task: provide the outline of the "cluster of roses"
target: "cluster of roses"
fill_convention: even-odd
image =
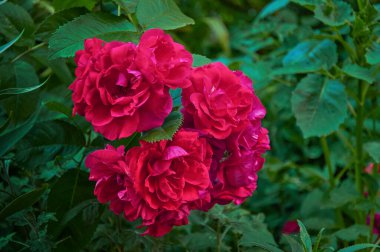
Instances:
[[[70,87],[74,104],[73,112],[82,115],[93,125],[94,129],[108,139],[113,140],[127,137],[136,132],[142,132],[161,126],[173,107],[169,89],[182,88],[182,112],[184,119],[182,126],[172,139],[150,143],[140,140],[140,146],[131,148],[125,153],[124,145],[116,148],[109,145],[103,150],[93,151],[86,159],[86,165],[90,170],[90,180],[96,181],[95,194],[101,203],[110,202],[110,209],[117,214],[123,213],[126,219],[131,221],[142,218],[142,225],[147,227],[145,233],[154,236],[161,236],[170,231],[172,227],[187,224],[190,211],[194,209],[206,211],[216,204],[241,203],[256,189],[257,173],[265,162],[261,155],[270,148],[267,129],[261,127],[261,121],[265,115],[265,109],[253,91],[252,82],[240,71],[232,71],[220,63],[213,63],[197,68],[192,68],[192,56],[182,45],[175,43],[169,35],[158,29],[153,29],[145,32],[137,46],[132,43],[116,42],[107,43],[95,38],[86,40],[84,49],[77,52],[75,58],[77,66],[75,73],[76,79]]]

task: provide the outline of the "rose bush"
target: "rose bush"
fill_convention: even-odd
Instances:
[[[262,156],[269,147],[268,131],[260,126],[266,110],[253,92],[251,81],[241,71],[233,72],[221,63],[214,63],[188,71],[191,57],[182,46],[174,43],[171,37],[154,28],[144,33],[136,51],[133,44],[112,42],[101,48],[101,41],[96,40],[99,52],[93,53],[91,41],[87,41],[86,49],[77,53],[78,77],[86,76],[86,67],[98,69],[105,65],[107,70],[96,73],[97,79],[93,91],[112,98],[112,94],[122,96],[123,92],[131,94],[142,85],[149,90],[162,89],[166,90],[170,87],[182,87],[185,122],[182,128],[174,135],[172,140],[162,140],[152,143],[140,140],[140,146],[129,149],[125,155],[123,146],[116,148],[109,146],[104,150],[94,151],[86,158],[86,165],[90,170],[90,180],[96,181],[95,194],[101,203],[110,202],[110,209],[117,214],[123,213],[126,218],[131,221],[141,217],[143,226],[147,227],[145,234],[156,236],[162,236],[171,230],[172,226],[185,225],[191,209],[207,211],[216,204],[241,203],[254,192],[257,185],[257,172],[261,169],[264,162]],[[99,124],[105,121],[105,134],[109,138],[128,136],[136,131],[150,129],[140,125],[154,120],[154,115],[149,112],[161,105],[153,102],[160,97],[146,91],[146,96],[140,108],[133,110],[135,114],[125,114],[124,102],[120,105],[116,103],[105,106],[103,96],[93,97],[93,102],[86,105],[85,116],[99,132]],[[125,125],[130,131],[123,135],[110,135],[119,129],[109,122],[123,124],[124,116],[128,116]],[[122,115],[119,122],[105,117],[103,112],[111,115]],[[74,89],[81,82],[79,77],[70,88]],[[82,92],[74,91],[73,98]],[[136,115],[138,119],[135,123],[131,118]],[[102,105],[90,107],[98,102]],[[143,110],[148,106],[152,110]],[[122,57],[114,59],[116,55]]]

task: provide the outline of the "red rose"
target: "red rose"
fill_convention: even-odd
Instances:
[[[173,226],[179,226],[188,224],[188,217],[190,213],[190,208],[186,205],[182,205],[178,210],[172,211],[166,211],[168,210],[163,211],[156,217],[155,222],[149,225],[146,225],[147,227],[146,231],[142,234],[145,235],[150,235],[155,237],[159,237],[164,235],[172,230]]]
[[[134,190],[133,181],[125,159],[124,147],[122,146],[116,149],[109,145],[108,145],[105,150],[98,150],[91,153],[87,156],[85,163],[90,170],[90,175],[89,179],[96,182],[94,193],[98,197],[99,202],[104,203],[110,202],[110,209],[117,214],[123,213],[128,220],[133,221],[140,217],[149,223],[153,222],[157,215],[157,212],[150,208]]]
[[[283,234],[291,234],[298,233],[300,232],[300,228],[297,221],[295,220],[289,220],[291,221],[287,221],[284,225],[282,231]]]
[[[269,142],[268,132],[265,128],[261,128],[260,125],[252,125],[240,134],[230,137],[227,141],[226,157],[222,159],[217,170],[216,181],[212,193],[213,201],[220,204],[227,204],[232,201],[236,204],[240,204],[248,197],[250,197],[257,186],[257,173],[262,167],[265,160],[261,155],[270,149]]]
[[[113,140],[130,136],[135,132],[140,132],[161,126],[164,120],[170,112],[172,107],[172,101],[167,87],[157,85],[153,85],[144,78],[139,70],[135,66],[134,61],[136,54],[136,48],[134,44],[130,43],[115,42],[107,43],[97,39],[90,39],[85,41],[85,50],[77,52],[75,59],[78,66],[76,72],[77,79],[68,87],[73,91],[74,112],[84,116],[93,126],[96,131],[102,134],[108,139]]]
[[[170,35],[166,34],[161,29],[151,29],[144,33],[141,38],[137,48],[136,63],[141,71],[148,80],[153,83],[157,82],[165,85],[171,88],[183,88],[190,85],[188,78],[191,72],[192,61],[192,55],[185,49],[183,45],[174,42]]]
[[[154,143],[141,142],[141,147],[135,147],[129,150],[127,154],[128,165],[132,175],[135,179],[134,183],[135,189],[140,196],[146,201],[151,208],[156,209],[176,210],[183,204],[199,199],[199,193],[210,186],[209,172],[212,155],[212,150],[205,138],[199,138],[198,133],[181,130],[174,135],[173,141],[162,141]]]
[[[233,133],[240,131],[246,127],[248,116],[252,110],[254,93],[253,94],[252,84],[250,80],[240,72],[233,72],[221,63],[212,63],[195,69],[193,71],[190,80],[192,84],[190,87],[183,89],[182,96],[182,100],[184,108],[185,118],[185,125],[191,127],[198,129],[208,134],[217,139],[224,139]]]
[[[204,138],[199,138],[198,133],[181,130],[174,135],[173,141],[162,141],[155,143],[141,142],[141,147],[134,147],[124,154],[124,148],[120,147],[116,149],[108,145],[105,150],[98,150],[88,155],[85,162],[90,171],[90,180],[96,181],[95,194],[101,203],[110,202],[110,209],[117,214],[123,213],[128,220],[132,221],[142,217],[142,226],[148,227],[145,233],[155,236],[161,236],[170,231],[173,225],[186,225],[190,204],[203,197],[204,192],[210,185],[209,172],[212,155],[212,149]]]

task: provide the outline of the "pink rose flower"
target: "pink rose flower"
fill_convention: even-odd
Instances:
[[[85,162],[90,171],[90,180],[96,181],[95,194],[101,203],[110,202],[110,209],[117,214],[123,213],[128,220],[133,221],[140,217],[142,218],[142,226],[148,227],[144,234],[155,236],[161,236],[170,231],[172,227],[187,224],[191,203],[196,201],[203,197],[202,193],[210,186],[209,172],[212,156],[212,150],[205,138],[199,138],[198,132],[189,132],[182,129],[173,136],[173,141],[162,141],[155,143],[141,142],[141,146],[132,148],[124,155],[124,146],[116,149],[108,145],[105,150],[98,150],[88,155]]]
[[[73,112],[84,116],[93,126],[95,131],[100,133],[110,140],[113,140],[130,136],[135,132],[142,132],[162,125],[164,120],[170,112],[172,107],[172,101],[167,87],[157,85],[153,85],[144,78],[139,70],[134,63],[136,52],[136,48],[134,44],[130,43],[114,42],[106,43],[98,39],[89,39],[85,41],[85,49],[77,52],[75,59],[77,64],[76,75],[76,79],[69,87],[73,92],[72,98],[74,103],[74,108]]]
[[[298,233],[300,232],[300,228],[296,220],[289,220],[291,221],[287,221],[284,225],[282,231],[283,234],[291,234]]]
[[[199,138],[198,132],[190,132],[182,129],[175,134],[172,141],[161,141],[154,143],[141,142],[141,147],[135,147],[129,150],[127,154],[128,165],[132,175],[135,179],[135,188],[138,194],[141,195],[151,208],[158,209],[174,210],[179,208],[183,204],[199,199],[199,192],[209,187],[210,184],[209,173],[212,155],[212,150],[205,138]]]
[[[365,173],[369,174],[373,174],[373,171],[375,167],[374,163],[370,163],[365,169]],[[380,166],[379,164],[377,170],[375,170],[375,172],[380,173]]]
[[[186,205],[182,205],[179,209],[171,211],[166,210],[161,212],[156,218],[154,223],[147,225],[146,224],[147,228],[143,235],[150,235],[156,237],[160,237],[164,235],[172,230],[173,226],[178,226],[187,225],[188,223],[188,217],[190,213],[190,208]]]
[[[170,35],[166,34],[161,29],[151,29],[144,33],[141,38],[137,48],[136,63],[139,68],[147,80],[152,83],[160,83],[174,89],[187,87],[191,84],[188,80],[191,70],[193,60],[191,54],[185,49],[183,45],[174,42]]]
[[[185,123],[186,127],[198,129],[217,139],[225,139],[233,133],[239,132],[247,126],[249,114],[252,110],[254,94],[251,81],[239,71],[235,72],[231,71],[227,67],[220,63],[212,63],[202,67],[196,68],[193,71],[190,80],[192,84],[190,87],[183,89],[182,96],[182,100],[184,108],[183,111],[185,115]]]
[[[90,169],[90,175],[89,179],[96,182],[94,193],[97,197],[100,203],[105,203],[110,202],[110,209],[117,214],[124,213],[124,215],[128,220],[133,221],[140,217],[141,217],[147,222],[153,222],[158,213],[152,209],[146,203],[136,192],[134,188],[134,178],[130,176],[130,171],[125,156],[124,146],[121,146],[116,149],[108,144],[105,150],[98,150],[93,152],[88,155],[85,161],[85,165]]]
[[[270,149],[269,142],[268,131],[258,125],[249,127],[239,135],[230,137],[227,141],[227,147],[226,151],[228,156],[221,160],[217,172],[216,178],[212,192],[213,201],[220,204],[227,204],[232,201],[236,204],[242,204],[246,198],[250,197],[257,186],[257,173],[262,167],[265,160],[262,156],[266,151]]]

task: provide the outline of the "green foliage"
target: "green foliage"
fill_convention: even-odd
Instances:
[[[50,55],[51,59],[62,57],[67,57],[74,56],[75,52],[83,48],[83,43],[86,38],[91,38],[95,37],[107,40],[110,36],[114,36],[117,34],[124,37],[126,40],[130,40],[131,33],[136,31],[132,24],[128,21],[126,19],[103,13],[95,14],[92,13],[83,15],[61,26],[51,37],[49,41]]]
[[[179,129],[183,122],[183,117],[181,113],[177,111],[173,111],[173,112],[169,114],[167,118],[165,120],[162,126],[148,131],[143,133],[141,139],[142,140],[148,142],[156,142],[162,140],[171,140],[173,136]]]
[[[7,130],[4,132],[0,134],[0,156],[2,156],[19,141],[31,130],[35,123],[36,122],[39,111],[38,109],[31,117],[22,124],[14,128]]]
[[[297,124],[302,130],[304,137],[321,136],[326,135],[338,129],[339,126],[344,120],[347,115],[346,98],[345,90],[343,84],[336,80],[330,80],[327,78],[320,75],[308,75],[298,84],[292,96],[292,108],[297,120]]]
[[[289,1],[287,0],[275,0],[273,1],[262,9],[258,16],[259,19],[265,18],[266,16],[270,15],[283,8],[287,5]]]
[[[139,0],[136,9],[136,16],[144,30],[154,28],[159,28],[167,30],[175,29],[181,27],[191,24],[194,24],[194,20],[183,14],[173,0],[154,0],[156,1],[148,0]]]
[[[376,163],[380,163],[380,142],[369,142],[364,145],[364,148],[375,162]]]
[[[44,188],[37,189],[33,191],[23,194],[16,198],[4,207],[0,212],[0,220],[4,220],[5,218],[22,210],[31,206],[40,199],[41,195],[45,192],[47,188],[43,187]]]
[[[380,248],[380,246],[373,244],[356,244],[358,245],[353,245],[343,249],[338,250],[338,252],[353,252],[360,251],[364,249],[371,248]]]
[[[15,95],[28,93],[33,91],[36,90],[44,85],[48,80],[47,80],[42,83],[32,87],[20,88],[10,88],[2,90],[0,90],[0,96],[5,96],[10,97],[11,95]]]
[[[277,69],[275,70],[274,74],[287,74],[304,73],[313,72],[324,69],[325,70],[329,70],[337,62],[337,58],[336,47],[335,43],[330,40],[325,40],[321,41],[313,40],[299,43],[296,47],[289,51],[287,55],[283,59],[283,68]]]
[[[1,46],[0,47],[0,54],[2,53],[10,47],[19,40],[22,35],[24,32],[24,30],[22,30],[20,34],[16,37],[7,43]]]
[[[344,73],[350,76],[358,79],[363,80],[371,84],[374,82],[374,77],[373,77],[370,69],[363,67],[360,66],[356,64],[346,64],[342,69]]]
[[[366,50],[368,50],[366,54],[366,58],[368,63],[372,65],[375,65],[380,64],[380,45],[378,43],[374,43],[371,47]]]
[[[345,2],[341,0],[336,0],[332,1],[328,0],[324,0],[321,4],[316,5],[316,7],[314,11],[315,13],[315,17],[327,25],[332,26],[338,26],[342,25],[347,21],[351,20],[353,10],[352,9],[350,4]]]
[[[75,7],[84,7],[88,9],[88,10],[92,10],[96,4],[98,2],[95,0],[68,0],[64,1],[58,0],[53,0],[52,5],[54,7],[55,11],[59,11],[72,8]]]
[[[211,63],[212,61],[206,57],[201,55],[195,54],[191,55],[193,56],[193,67],[198,67]]]
[[[23,31],[23,39],[16,44],[23,45],[27,45],[29,46],[34,44],[33,34],[35,27],[33,20],[27,11],[18,5],[9,2],[0,5],[0,32],[3,36],[9,40],[13,39],[18,36]]]
[[[297,221],[300,228],[300,236],[305,252],[312,252],[312,244],[311,239],[306,228],[302,222],[298,220],[299,221]]]

